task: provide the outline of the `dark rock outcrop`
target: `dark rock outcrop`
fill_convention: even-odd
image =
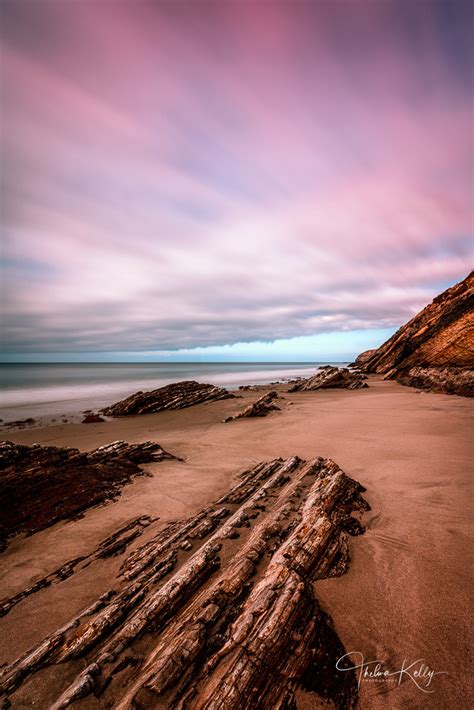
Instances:
[[[27,426],[31,426],[35,424],[36,420],[31,417],[25,419],[12,421],[2,422],[2,426],[10,428],[24,428]]]
[[[305,379],[298,380],[289,388],[288,392],[312,391],[315,390],[333,388],[358,389],[368,387],[365,376],[357,372],[353,372],[346,368],[340,368],[329,366],[324,366],[315,375]]]
[[[58,521],[71,519],[80,515],[89,507],[112,500],[119,495],[123,486],[131,481],[132,477],[145,474],[140,464],[176,458],[151,441],[133,445],[118,441],[85,453],[73,448],[63,448],[36,445],[26,446],[6,441],[0,443],[0,550],[4,549],[8,538],[20,532],[33,533],[48,527]]]
[[[436,298],[381,346],[374,353],[361,367],[364,372],[385,374],[388,379],[395,379],[404,384],[457,394],[464,394],[474,388],[474,272],[471,272],[463,281],[448,289]],[[421,372],[421,368],[429,368],[429,372]],[[432,368],[439,368],[440,372],[435,374]],[[464,376],[460,376],[460,368],[465,370]]]
[[[455,394],[470,397],[474,397],[474,370],[470,370],[463,368],[436,368],[414,367],[407,371],[403,371],[395,377],[400,384],[434,392],[450,394]]]
[[[31,677],[39,670],[49,669],[33,687],[37,704],[59,710],[81,700],[85,707],[144,708],[259,708],[296,707],[295,693],[308,685],[336,707],[355,708],[357,693],[356,675],[336,670],[336,661],[345,651],[315,597],[314,581],[343,574],[349,566],[347,534],[358,535],[365,529],[354,515],[370,508],[361,496],[364,487],[345,475],[332,460],[319,457],[307,462],[295,457],[260,463],[241,475],[236,485],[218,501],[188,520],[171,522],[145,543],[133,550],[124,560],[113,586],[76,616],[0,670],[0,690],[7,706],[22,707],[32,703]]]
[[[273,411],[280,410],[280,408],[273,404],[273,400],[278,397],[278,393],[274,390],[271,390],[263,395],[254,402],[245,407],[241,412],[234,416],[230,416],[223,420],[226,423],[235,419],[251,417],[264,417]]]
[[[82,422],[83,424],[96,423],[104,422],[105,420],[104,418],[99,415],[95,414],[86,414],[83,419]]]
[[[154,413],[166,410],[173,410],[185,408],[198,404],[232,398],[236,396],[224,389],[210,384],[205,384],[194,381],[183,381],[165,386],[155,390],[144,392],[140,391],[102,410],[103,414],[114,416],[121,416]]]

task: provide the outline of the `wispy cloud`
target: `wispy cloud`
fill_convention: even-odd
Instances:
[[[472,169],[469,5],[464,3],[320,2],[136,2],[7,0],[3,4],[3,87],[4,129],[2,191],[6,286],[4,294],[7,349],[13,352],[163,350],[290,338],[334,331],[392,328],[405,321],[444,286],[466,275],[472,259]]]

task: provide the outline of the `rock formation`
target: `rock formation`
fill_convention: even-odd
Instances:
[[[159,411],[181,409],[206,402],[210,402],[234,397],[235,395],[222,388],[209,384],[204,384],[193,381],[183,381],[165,386],[155,390],[144,392],[140,391],[102,410],[105,415],[120,416],[154,413]]]
[[[320,458],[305,462],[295,456],[258,464],[241,475],[235,486],[215,503],[188,520],[172,522],[126,556],[112,586],[75,617],[0,670],[0,687],[7,706],[24,707],[34,702],[58,710],[82,700],[84,708],[114,707],[118,710],[152,707],[239,710],[244,707],[260,708],[295,707],[295,692],[316,691],[335,707],[354,708],[358,684],[353,673],[336,671],[336,661],[345,652],[326,615],[321,611],[314,594],[314,581],[346,572],[349,562],[347,534],[356,535],[365,529],[352,513],[368,510],[361,485],[346,476],[332,460]]]
[[[91,413],[92,414],[86,414],[83,419],[82,422],[83,424],[96,423],[100,423],[105,421],[105,419],[99,415]]]
[[[365,376],[357,372],[353,372],[346,368],[340,368],[329,366],[324,366],[314,375],[305,379],[299,379],[289,388],[288,392],[311,391],[315,390],[333,388],[358,389],[368,387]]]
[[[458,394],[473,393],[474,383],[474,271],[463,281],[448,289],[436,298],[417,315],[401,328],[387,341],[363,364],[361,369],[365,372],[381,373],[387,375],[387,379],[396,379],[404,384]],[[421,372],[421,368],[429,368],[429,372]],[[433,368],[438,368],[439,372],[435,373]]]
[[[10,428],[19,428],[21,429],[27,426],[31,426],[35,424],[36,420],[31,417],[21,420],[10,421],[4,422],[2,420],[2,426]]]
[[[8,537],[23,531],[30,534],[45,528],[60,520],[66,520],[76,517],[92,506],[112,500],[118,496],[123,486],[131,481],[132,477],[145,474],[140,464],[176,458],[163,450],[160,445],[152,442],[134,444],[118,441],[85,453],[73,448],[60,448],[52,446],[25,446],[6,441],[0,443],[0,469],[1,473],[0,502],[1,517],[0,524],[0,550],[4,549]]]
[[[113,556],[122,553],[137,537],[141,536],[146,528],[157,519],[147,515],[143,515],[124,526],[103,540],[98,545],[91,553],[69,560],[57,569],[11,597],[0,600],[0,617],[4,616],[9,613],[12,608],[25,598],[50,585],[59,583],[67,579],[77,571],[87,567],[96,560]]]
[[[452,394],[470,397],[474,397],[474,370],[462,368],[444,368],[414,367],[406,371],[401,371],[396,377],[397,381],[401,384],[433,392]]]
[[[360,367],[364,365],[373,355],[376,351],[376,349],[370,349],[368,350],[363,352],[359,354],[354,362],[349,365],[349,367]]]
[[[245,407],[241,412],[234,416],[230,416],[223,420],[226,423],[235,419],[251,417],[266,417],[271,411],[280,410],[280,408],[273,404],[273,400],[278,397],[278,393],[274,390],[271,390],[263,395],[254,402]]]

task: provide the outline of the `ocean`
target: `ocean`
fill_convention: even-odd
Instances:
[[[235,362],[217,363],[82,363],[0,364],[0,382],[2,389],[2,400],[0,408],[0,418],[7,420],[79,414],[84,409],[95,410],[115,402],[139,390],[154,389],[173,382],[192,379],[234,389],[245,384],[261,384],[313,374],[319,366],[326,364],[344,365],[348,363],[282,363],[249,363]]]

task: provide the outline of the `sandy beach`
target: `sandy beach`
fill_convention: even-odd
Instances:
[[[0,440],[0,710],[436,710],[474,710],[472,674],[472,493],[474,370],[474,168],[472,64],[474,3],[449,0],[325,0],[0,0],[2,153],[1,217]]]
[[[134,479],[116,502],[88,510],[81,520],[57,524],[30,537],[19,536],[11,541],[0,559],[3,598],[14,594],[76,556],[86,554],[107,536],[140,515],[158,516],[139,540],[142,545],[161,524],[194,514],[229,489],[239,472],[261,461],[294,455],[309,459],[319,455],[332,458],[350,476],[363,484],[371,510],[362,517],[367,533],[350,541],[351,565],[345,576],[315,582],[315,594],[330,617],[347,652],[360,652],[366,662],[381,660],[394,672],[422,658],[435,674],[427,694],[406,673],[383,680],[361,678],[359,708],[371,710],[386,708],[468,708],[469,620],[469,490],[472,447],[469,438],[473,403],[462,397],[425,393],[371,375],[368,389],[290,393],[280,384],[280,411],[262,419],[241,420],[223,424],[222,420],[256,398],[256,391],[243,391],[243,398],[198,405],[185,410],[116,419],[92,425],[68,424],[8,432],[3,437],[18,443],[75,446],[85,451],[121,438],[129,442],[155,441],[184,461],[165,461],[144,467],[153,475]],[[0,620],[1,662],[8,664],[107,590],[121,563],[121,555],[104,560],[97,560],[85,569],[24,599]],[[47,704],[53,689],[62,688],[69,673],[54,667],[35,675],[18,695],[16,707]],[[298,699],[301,707],[319,707],[311,692]]]

